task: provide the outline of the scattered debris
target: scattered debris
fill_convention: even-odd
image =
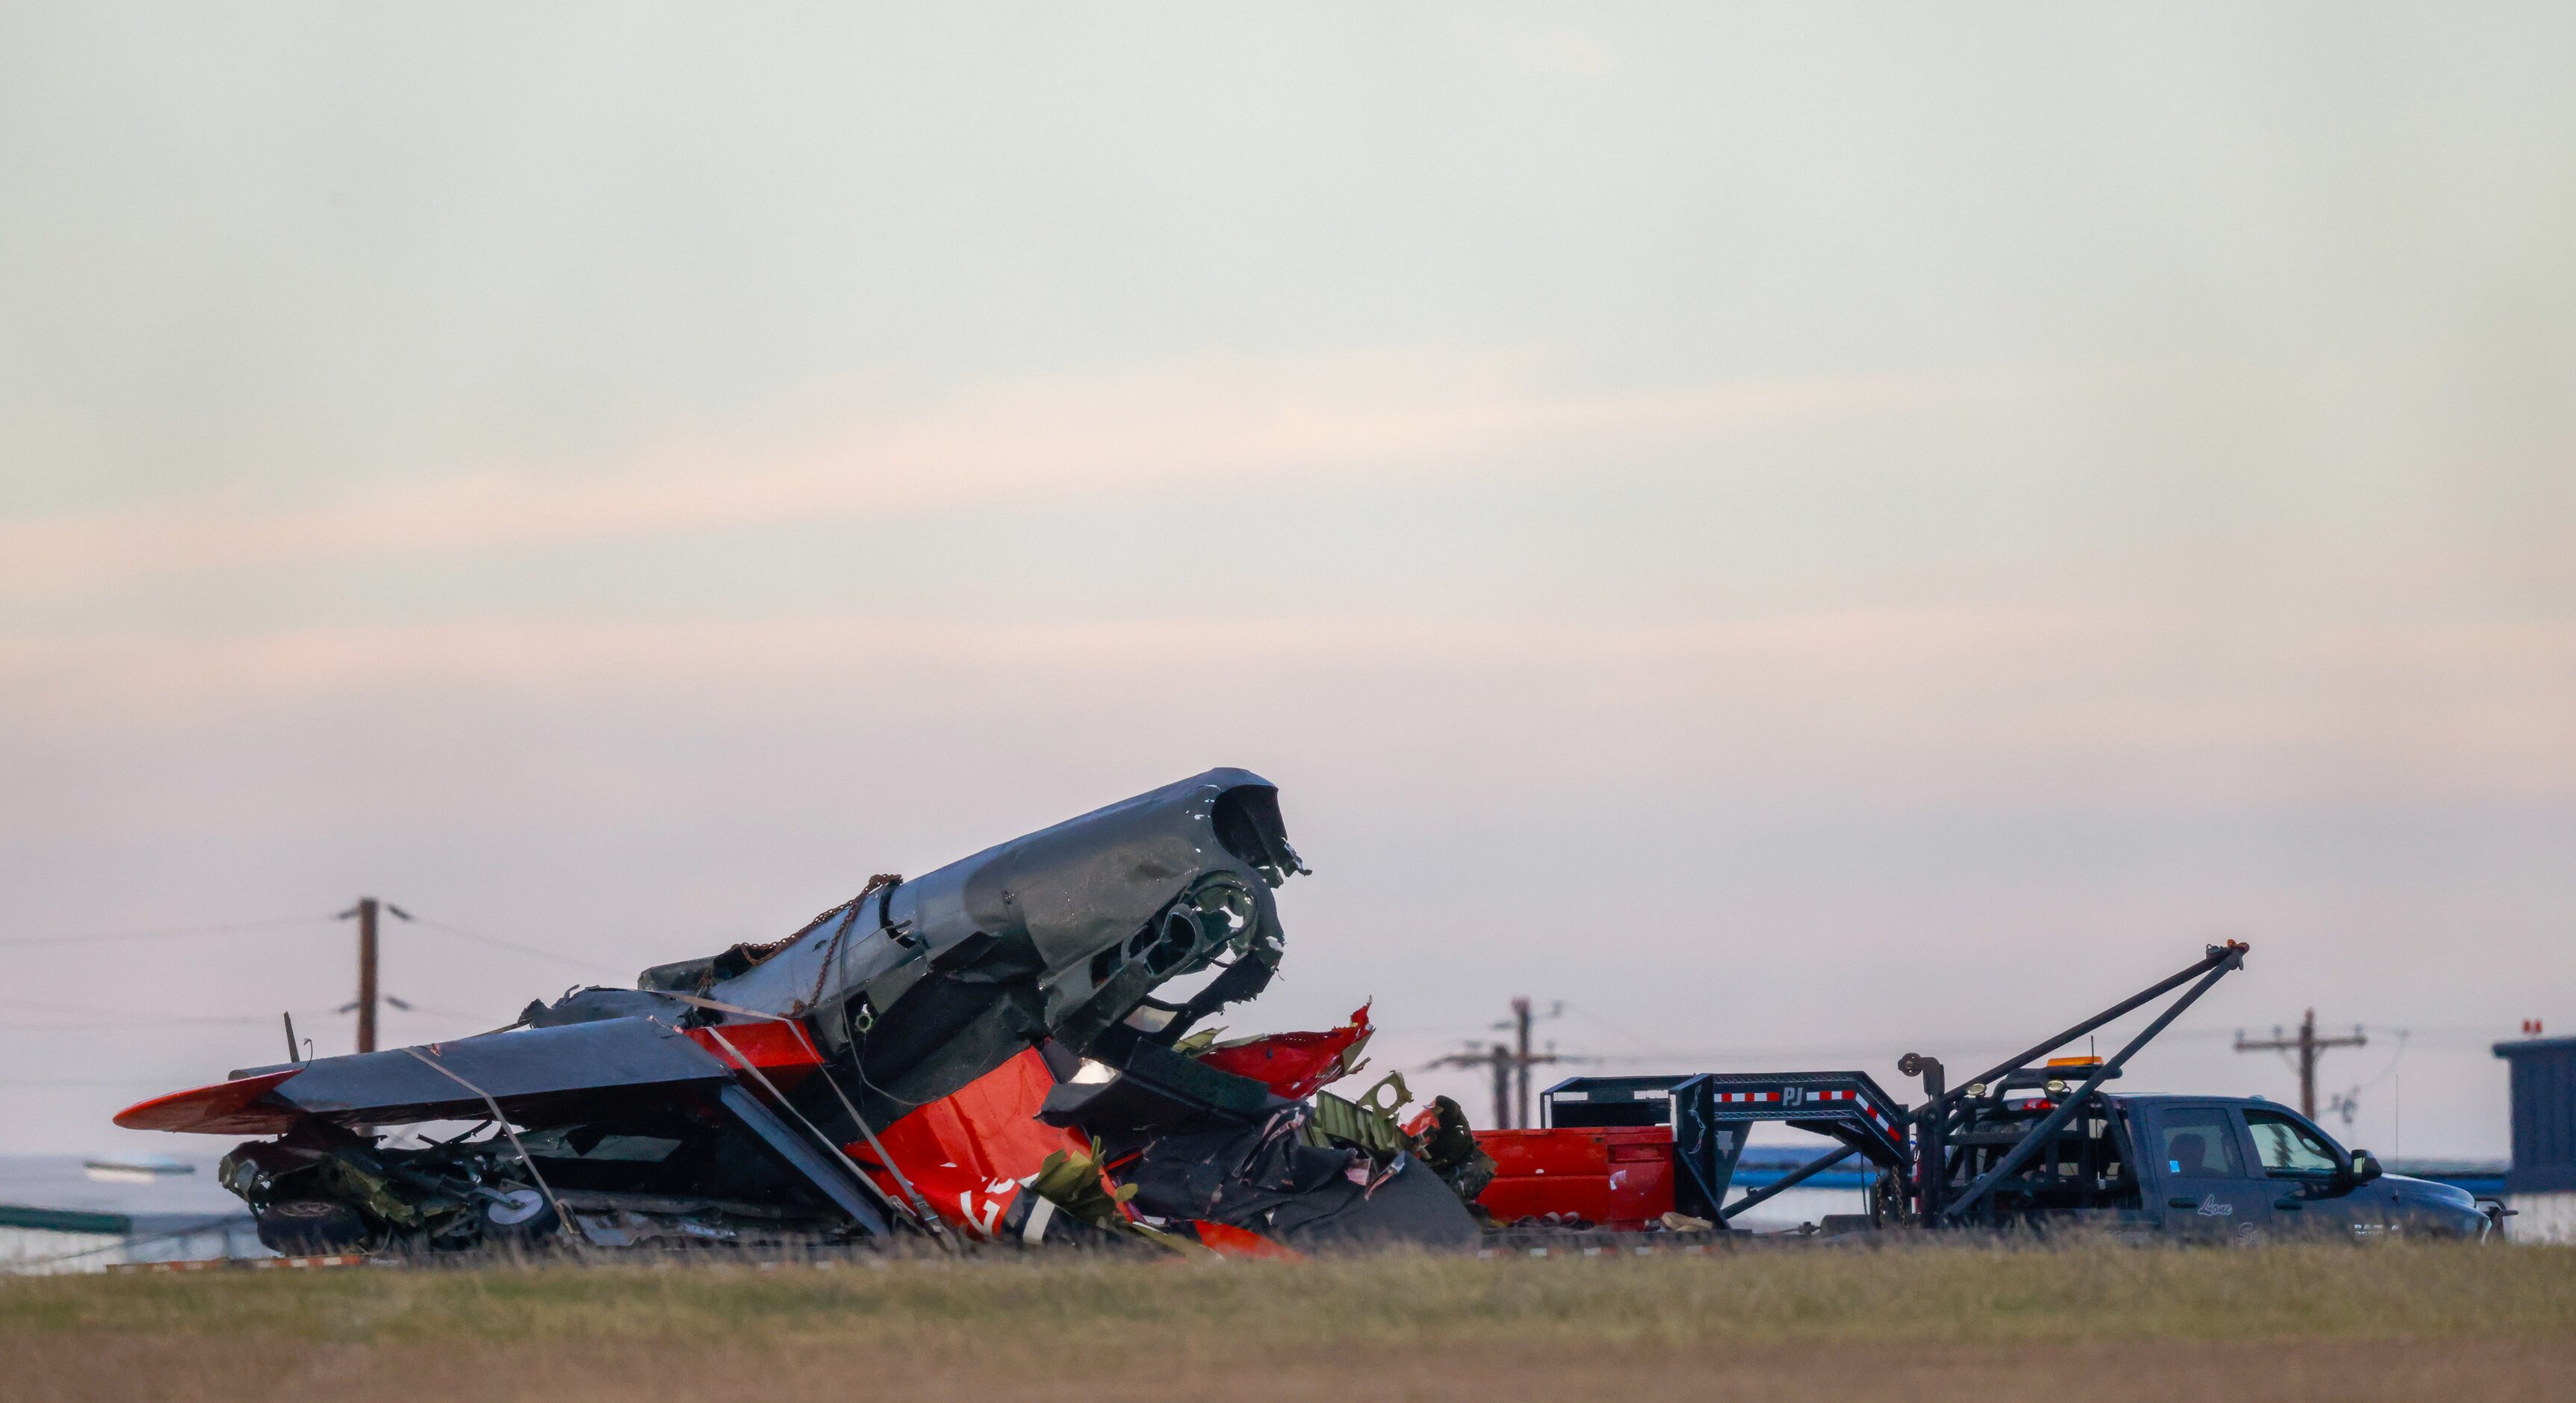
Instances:
[[[1493,1171],[1453,1101],[1398,1125],[1411,1094],[1393,1073],[1352,1101],[1322,1089],[1357,1072],[1372,1029],[1365,1004],[1343,1028],[1223,1041],[1196,1025],[1265,989],[1285,949],[1272,892],[1306,867],[1286,838],[1273,785],[1243,770],[1215,770],[1043,830],[910,880],[885,874],[786,938],[645,970],[634,989],[584,988],[528,1007],[511,1027],[442,1044],[244,1069],[218,1084],[145,1102],[116,1117],[125,1127],[260,1136],[225,1157],[220,1178],[255,1211],[264,1243],[290,1255],[452,1251],[494,1246],[610,1249],[920,1238],[945,1243],[1073,1244],[1257,1257],[1387,1241],[1463,1247],[1479,1234],[1474,1201]],[[397,1147],[385,1130],[445,1123],[461,1130]],[[1164,984],[1216,970],[1189,998],[1157,999]]]
[[[2461,1193],[2397,1178],[2269,1104],[2168,1106],[2102,1089],[2137,1050],[2244,959],[2242,942],[2211,947],[2190,967],[1951,1090],[1939,1061],[1909,1053],[1899,1070],[1924,1077],[1924,1103],[1909,1110],[1861,1071],[1572,1077],[1543,1093],[1541,1128],[1476,1131],[1448,1097],[1419,1109],[1399,1072],[1348,1098],[1326,1088],[1360,1073],[1373,1028],[1366,1003],[1340,1028],[1228,1040],[1202,1022],[1263,992],[1286,948],[1272,893],[1306,868],[1285,835],[1275,788],[1249,771],[1214,770],[1004,844],[912,880],[884,873],[786,938],[644,970],[633,989],[578,988],[493,1032],[424,1046],[242,1069],[216,1084],[139,1103],[115,1118],[126,1128],[253,1136],[221,1161],[220,1182],[251,1206],[262,1243],[299,1261],[476,1251],[788,1250],[911,1239],[946,1250],[1064,1247],[1268,1258],[1391,1243],[1488,1251],[1696,1250],[1747,1210],[1852,1159],[1870,1166],[1864,1215],[1830,1215],[1806,1233],[2138,1219],[2184,1237],[2262,1225],[2480,1234],[2493,1226]],[[2235,1115],[2313,1141],[2313,1164],[2272,1167],[2297,1183],[2236,1202],[2179,1188]],[[1771,1121],[1835,1140],[1839,1148],[1729,1200],[1748,1130]],[[2182,994],[2113,1057],[2039,1058],[2176,989]],[[1197,974],[1209,976],[1186,998],[1157,992]],[[2139,1153],[2160,1126],[2167,1154]]]

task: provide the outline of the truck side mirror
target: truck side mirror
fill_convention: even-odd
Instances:
[[[2373,1154],[2366,1150],[2356,1149],[2351,1154],[2350,1180],[2356,1184],[2367,1184],[2382,1177],[2384,1170]]]

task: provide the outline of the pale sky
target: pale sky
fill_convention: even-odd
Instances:
[[[1284,977],[1232,1031],[1323,1025],[1376,997],[1380,1068],[1411,1068],[1486,1032],[1514,994],[1567,1005],[1542,1036],[1613,1071],[1860,1066],[1902,1097],[1898,1051],[1975,1063],[2112,1001],[2233,935],[2256,950],[2128,1079],[2131,1087],[2294,1096],[2282,1064],[2228,1046],[2308,1008],[2372,1044],[2328,1059],[2326,1090],[2362,1089],[2347,1139],[2387,1154],[2503,1154],[2505,1069],[2486,1050],[2531,1016],[2576,1032],[2576,83],[2576,15],[2562,6],[1677,6],[489,7],[0,6],[0,936],[0,1120],[12,1149],[221,1149],[110,1128],[117,1107],[279,1056],[281,1008],[327,1052],[349,1046],[350,899],[376,893],[425,919],[387,930],[388,1036],[415,1041],[492,1027],[534,996],[788,930],[881,871],[909,872],[1220,763],[1268,774],[1314,873],[1283,891]],[[1485,1116],[1472,1075],[1415,1076]],[[238,924],[261,928],[99,942],[65,937]]]

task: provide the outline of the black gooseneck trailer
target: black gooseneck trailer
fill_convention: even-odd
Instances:
[[[1675,1210],[1719,1225],[1857,1155],[1879,1169],[1870,1217],[1877,1223],[1934,1227],[2001,1224],[2038,1210],[2103,1208],[2136,1193],[2137,1152],[2120,1117],[2108,1114],[2095,1093],[2225,975],[2242,968],[2247,943],[2212,945],[2195,963],[1951,1088],[1939,1059],[1911,1052],[1898,1062],[1901,1073],[1922,1079],[1924,1101],[1909,1111],[1862,1071],[1742,1073],[1570,1078],[1546,1090],[1544,1124],[1563,1129],[1669,1124],[1673,1129]],[[1731,1202],[1727,1198],[1750,1124],[1774,1121],[1836,1140],[1838,1148]],[[2066,1058],[2034,1067],[2079,1039],[2179,988],[2183,992],[2113,1056]]]

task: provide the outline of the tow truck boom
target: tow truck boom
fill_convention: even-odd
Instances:
[[[2018,1171],[2065,1126],[2105,1080],[2117,1075],[2125,1063],[2227,974],[2241,968],[2250,944],[2234,940],[2208,947],[2202,960],[2127,1000],[1990,1070],[1959,1092],[1943,1092],[1927,1081],[1927,1102],[1915,1115],[1917,1211],[1920,1220],[1959,1223],[1991,1216],[1987,1209],[1995,1186]],[[1983,1095],[1986,1085],[2026,1068],[2030,1063],[2195,978],[2197,982],[2110,1059],[2095,1066],[2079,1088],[2061,1093],[2052,1088],[2053,1109],[1954,1201],[1939,1201],[1950,1174],[1944,1146],[1954,1118],[1964,1118],[1967,1099]],[[1920,1069],[1936,1080],[1941,1073],[1938,1062],[1909,1053],[1899,1066],[1910,1075]]]

